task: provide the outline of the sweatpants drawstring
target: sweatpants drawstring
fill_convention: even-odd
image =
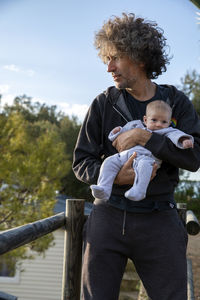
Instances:
[[[125,235],[125,230],[126,216],[126,210],[124,210],[123,222],[122,231],[122,235]]]

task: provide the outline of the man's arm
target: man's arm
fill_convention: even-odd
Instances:
[[[117,175],[115,179],[114,184],[123,185],[127,185],[125,184],[132,185],[133,185],[135,177],[135,173],[133,167],[133,161],[136,157],[137,153],[136,155],[135,151],[122,167]]]
[[[194,138],[194,147],[189,149],[179,149],[173,144],[169,138],[160,135],[155,132],[151,133],[147,131],[143,133],[137,129],[130,130],[130,131],[119,136],[113,145],[117,148],[118,151],[122,151],[130,148],[134,146],[138,143],[146,148],[151,151],[154,156],[179,168],[185,169],[189,171],[197,171],[200,166],[200,121],[198,116],[194,109],[193,105],[189,100],[184,94],[180,93],[180,96],[176,104],[175,110],[175,114],[177,121],[177,128],[188,134],[192,135]]]
[[[133,167],[133,160],[136,158],[137,154],[135,151],[133,154],[128,160],[122,167],[116,177],[114,183],[120,185],[124,185],[128,184],[129,185],[133,185],[135,177],[135,173]],[[156,176],[157,168],[158,167],[156,163],[155,163],[153,167],[152,175],[151,176],[151,180]]]
[[[79,133],[76,146],[75,145],[73,164],[73,170],[77,178],[78,179],[88,184],[96,184],[99,174],[100,169],[102,162],[101,158],[100,145],[101,143],[100,138],[101,136],[100,127],[96,127],[95,123],[93,122],[95,118],[97,122],[97,114],[94,108],[92,106],[89,110],[84,122]],[[134,181],[135,175],[133,168],[133,161],[137,154],[133,154],[121,169],[116,178],[114,183],[120,185],[124,185],[128,184],[132,185]]]
[[[97,102],[96,104],[95,100],[89,109],[82,126],[80,130],[76,145],[74,151],[73,163],[72,167],[77,179],[84,182],[88,184],[96,184],[99,175],[99,171],[102,163],[101,156],[102,156],[101,141],[101,116],[98,107]]]
[[[137,145],[140,145],[144,147],[151,137],[152,133],[149,132],[140,128],[136,128],[128,131],[124,132],[117,137],[114,141],[112,145],[116,148],[118,152],[129,149]]]

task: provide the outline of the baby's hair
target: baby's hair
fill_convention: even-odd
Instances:
[[[169,114],[169,118],[171,118],[172,112],[172,110],[170,106],[165,102],[161,100],[156,100],[151,102],[147,105],[146,110],[146,114],[147,116],[149,112],[150,113],[153,109],[153,111],[157,110],[159,111],[166,112],[166,110]]]

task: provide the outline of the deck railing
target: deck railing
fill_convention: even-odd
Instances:
[[[41,237],[62,227],[64,227],[65,231],[63,272],[62,295],[62,300],[80,300],[81,269],[82,249],[82,228],[85,220],[84,211],[84,205],[85,201],[81,199],[68,199],[66,202],[66,212],[60,213],[50,217],[32,223],[8,230],[4,231],[0,233],[0,254],[3,254],[35,240],[40,237]]]
[[[66,212],[60,213],[50,217],[32,223],[8,230],[4,231],[0,233],[0,254],[3,254],[35,240],[62,227],[65,229],[64,254],[63,272],[62,295],[62,300],[80,300],[81,284],[81,275],[82,253],[82,230],[86,217],[84,214],[84,207],[85,201],[82,199],[67,199],[66,204]],[[188,233],[194,235],[200,231],[200,226],[196,217],[192,211],[186,211],[186,204],[179,204],[178,209],[183,222],[185,222]],[[192,270],[188,276],[188,300],[194,299],[193,292]],[[140,291],[138,299],[145,299],[140,295],[145,291]]]

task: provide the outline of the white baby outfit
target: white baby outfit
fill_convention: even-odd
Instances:
[[[91,185],[92,194],[95,198],[100,199],[107,201],[110,197],[114,180],[121,168],[134,152],[138,153],[136,157],[133,161],[133,168],[135,172],[135,177],[133,186],[129,190],[125,192],[125,197],[131,200],[138,201],[144,199],[146,195],[146,191],[150,180],[154,162],[160,167],[162,161],[153,156],[151,152],[145,148],[139,145],[138,145],[129,149],[113,155],[105,159],[101,166],[98,180],[97,185]],[[161,129],[153,131],[161,135],[164,135],[170,139],[178,148],[183,149],[183,147],[179,140],[183,137],[194,140],[192,136],[172,127]],[[124,127],[120,127],[120,131],[114,134],[111,131],[108,137],[110,141],[114,141],[120,133],[136,128],[141,128],[145,130],[151,131],[146,128],[140,120],[136,120],[127,123]]]

